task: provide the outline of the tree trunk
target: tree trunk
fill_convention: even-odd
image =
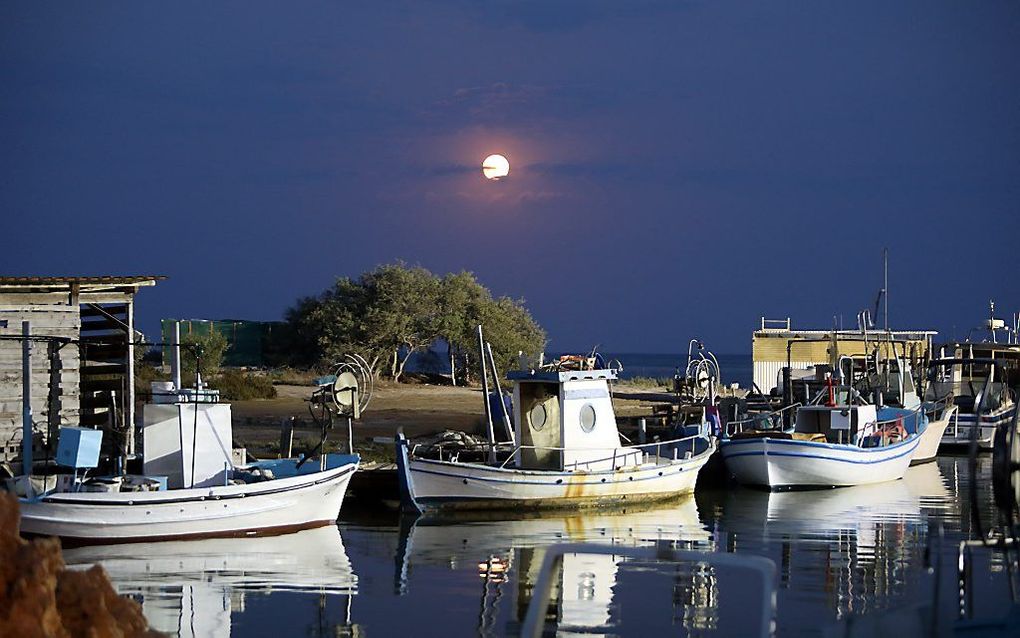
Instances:
[[[457,386],[457,370],[454,349],[449,339],[447,339],[449,360],[450,366],[451,377],[451,381],[453,386]]]
[[[394,349],[393,354],[391,365],[391,376],[396,382],[398,373],[397,371],[398,355],[398,349]]]
[[[407,353],[403,359],[399,363],[394,379],[395,382],[399,382],[400,375],[402,376],[407,362],[416,349],[409,346]]]

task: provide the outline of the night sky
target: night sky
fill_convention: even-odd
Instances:
[[[495,293],[523,298],[550,335],[552,350],[581,349],[599,343],[609,351],[678,352],[696,335],[718,352],[745,352],[761,315],[793,318],[796,327],[828,327],[839,314],[848,326],[882,286],[882,247],[890,248],[891,324],[898,328],[933,328],[960,337],[986,317],[989,297],[1005,313],[1020,310],[1020,13],[1018,2],[647,2],[538,0],[521,2],[213,3],[4,3],[0,8],[0,209],[0,272],[7,274],[167,274],[170,279],[138,297],[141,326],[153,336],[159,317],[277,319],[297,297],[319,292],[333,281],[399,259],[439,272],[470,270]],[[503,153],[511,162],[511,177],[494,183],[481,177],[481,161],[489,153]]]

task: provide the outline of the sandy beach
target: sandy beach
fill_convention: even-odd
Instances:
[[[393,437],[400,427],[411,438],[451,430],[484,433],[484,409],[480,388],[416,384],[396,384],[384,382],[377,385],[370,404],[360,420],[354,424],[356,447],[367,451],[386,446],[368,444],[377,437]],[[318,432],[309,414],[310,386],[277,385],[277,398],[265,400],[240,401],[232,403],[234,443],[259,456],[277,454],[281,420],[295,416],[294,450],[299,451],[304,443],[317,442]],[[668,401],[669,395],[661,389],[622,385],[615,388],[616,410],[619,417],[635,417],[651,415],[654,404]],[[329,438],[326,449],[335,450],[347,442],[342,423],[338,423]]]

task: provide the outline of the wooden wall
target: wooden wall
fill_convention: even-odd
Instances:
[[[44,437],[48,431],[60,424],[69,425],[77,424],[79,419],[79,348],[76,342],[65,345],[55,352],[60,367],[51,372],[47,343],[34,342],[32,354],[32,380],[31,385],[34,431]],[[80,309],[77,303],[71,304],[69,296],[63,295],[21,293],[16,295],[0,295],[0,335],[22,335],[22,321],[30,320],[33,334],[62,337],[78,341],[81,323]],[[2,339],[0,343],[0,460],[11,460],[20,454],[22,425],[22,346],[21,341]],[[51,380],[59,385],[59,393],[52,407],[50,392]],[[5,319],[8,326],[1,327]]]

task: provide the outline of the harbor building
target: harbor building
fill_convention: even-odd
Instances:
[[[782,370],[789,364],[791,370],[804,370],[821,365],[836,367],[839,356],[858,357],[873,356],[877,348],[880,359],[903,357],[913,362],[923,361],[931,355],[933,338],[939,333],[931,330],[915,330],[893,331],[861,329],[857,330],[819,329],[793,330],[791,319],[772,320],[762,317],[760,327],[753,332],[752,344],[753,382],[762,393],[767,394],[781,385]]]

